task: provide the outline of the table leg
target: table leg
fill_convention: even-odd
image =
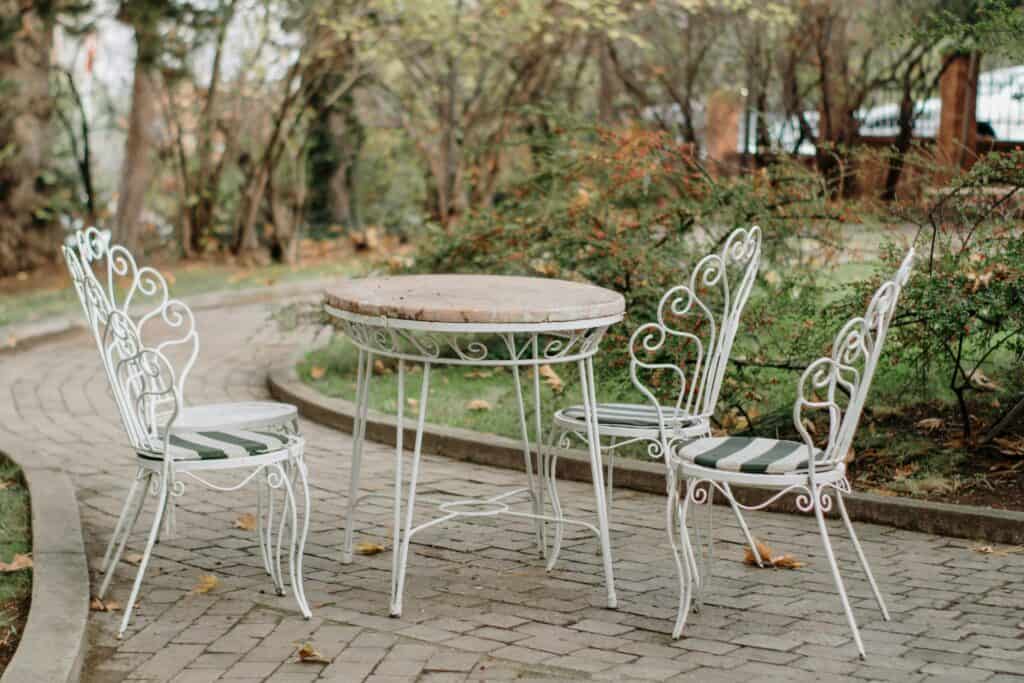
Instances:
[[[341,563],[346,564],[351,563],[356,509],[358,503],[362,452],[365,439],[365,431],[369,398],[369,390],[373,367],[373,354],[360,349],[358,357],[356,404],[353,428],[353,440],[349,487]]]
[[[607,603],[609,608],[613,609],[617,607],[617,599],[615,591],[608,520],[608,511],[605,498],[605,489],[603,477],[603,468],[596,411],[597,404],[592,359],[578,360],[578,364],[584,403],[584,411],[587,424],[587,439],[591,463],[592,481],[598,518],[599,533],[607,593]]]
[[[542,515],[541,500],[538,483],[540,472],[535,476],[530,438],[525,403],[522,392],[522,383],[519,376],[519,368],[511,367],[519,412],[524,463],[531,500],[531,510],[534,515]],[[536,426],[537,448],[539,453],[541,435],[539,418],[540,408],[539,383],[540,379],[538,366],[534,365],[533,369],[534,379],[534,407],[538,417]],[[544,531],[544,521],[536,517],[534,521],[535,535],[539,553],[542,558],[545,554]]]
[[[424,363],[416,432],[407,498],[405,504],[405,521],[403,530],[401,523],[402,502],[401,498],[402,472],[401,467],[402,453],[401,446],[402,440],[400,434],[402,430],[401,416],[404,399],[404,362],[399,360],[399,415],[396,458],[395,499],[392,591],[390,613],[393,617],[401,616],[403,592],[415,511],[415,499],[421,458],[422,442],[429,391],[431,363]]]

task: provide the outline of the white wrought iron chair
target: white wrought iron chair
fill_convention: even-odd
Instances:
[[[152,525],[118,632],[119,638],[126,630],[170,500],[184,494],[186,481],[195,482],[221,492],[237,491],[255,479],[268,495],[261,495],[257,531],[264,568],[271,577],[278,595],[285,594],[281,557],[285,526],[290,530],[288,561],[291,588],[304,618],[311,617],[302,582],[302,559],[310,518],[310,500],[306,465],[303,460],[304,440],[297,435],[280,429],[182,430],[179,424],[185,373],[177,373],[167,354],[175,347],[185,355],[185,369],[190,368],[198,352],[198,340],[191,311],[180,301],[168,300],[159,308],[160,319],[181,332],[181,336],[151,348],[143,345],[141,326],[119,309],[108,312],[100,329],[104,364],[110,379],[111,389],[131,446],[136,453],[137,471],[110,545],[115,548],[97,595],[103,599],[149,493],[157,498]],[[226,470],[241,471],[241,479],[225,486],[207,479],[209,472]],[[275,542],[274,491],[283,491],[284,499]],[[301,506],[296,503],[299,492],[303,500]]]
[[[102,331],[108,317],[115,310],[135,319],[140,333],[148,335],[143,342],[156,348],[169,329],[173,337],[175,331],[165,316],[170,295],[166,280],[160,272],[149,266],[139,267],[134,257],[124,246],[111,244],[109,232],[92,227],[74,232],[61,248],[88,325],[102,358],[104,353]],[[249,401],[188,405],[184,393],[184,383],[192,363],[181,369],[179,390],[182,405],[176,420],[176,428],[183,431],[220,431],[238,429],[281,429],[298,434],[297,408],[290,404],[268,401]],[[175,507],[172,500],[166,516],[166,531],[170,537],[175,531]],[[105,572],[114,547],[113,537],[106,550],[100,569]],[[128,511],[127,500],[118,522],[119,527]],[[186,307],[182,302],[177,301],[175,306]],[[190,322],[194,319],[189,311],[187,318]],[[106,368],[111,382],[110,368]],[[96,269],[102,274],[97,278]]]
[[[630,342],[631,380],[647,400],[640,404],[613,403],[597,404],[596,413],[599,438],[608,440],[600,448],[607,456],[607,506],[611,508],[615,450],[629,445],[641,444],[652,458],[662,458],[668,451],[669,443],[709,437],[711,432],[710,420],[715,411],[724,376],[742,312],[750,296],[760,263],[762,232],[758,226],[733,230],[719,252],[707,255],[696,264],[687,282],[667,290],[659,302],[656,321],[637,328]],[[571,447],[571,435],[586,444],[587,427],[582,404],[556,411],[547,449],[542,454],[540,470],[542,481],[551,498],[556,517],[562,516],[555,476],[558,454],[551,446]],[[680,384],[673,404],[662,404],[638,374],[638,370],[666,373]],[[679,362],[649,362],[637,356],[662,351],[670,338],[685,347],[687,357]],[[555,522],[553,542],[548,557],[548,569],[552,569],[558,558],[562,541],[562,527]],[[740,511],[734,507],[738,522],[759,564],[761,559]],[[643,350],[636,348],[637,340],[645,341]]]
[[[703,589],[709,576],[701,576],[687,527],[689,504],[710,505],[714,491],[722,492],[732,505],[747,510],[762,509],[788,493],[796,493],[795,504],[801,512],[814,512],[837,590],[861,658],[865,658],[865,650],[828,535],[825,514],[832,510],[832,495],[884,620],[889,621],[888,611],[846,510],[842,495],[851,491],[846,475],[846,461],[901,290],[909,278],[915,252],[909,251],[893,279],[882,284],[871,300],[864,315],[847,321],[836,336],[830,355],[814,361],[802,374],[793,411],[794,425],[803,442],[758,438],[732,437],[710,438],[687,443],[675,448],[667,471],[668,497],[665,520],[680,579],[679,611],[672,637],[677,638],[682,634],[695,592]],[[778,490],[756,505],[743,505],[734,499],[729,483],[753,485]],[[808,410],[828,411],[827,443],[817,446],[808,427]],[[679,483],[687,484],[680,498]]]

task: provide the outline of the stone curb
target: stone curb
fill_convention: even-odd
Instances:
[[[1012,545],[1024,544],[1024,512],[1007,511],[854,492],[844,497],[848,512],[853,520],[884,525],[912,531]],[[459,460],[504,468],[519,469],[523,467],[522,445],[518,440],[462,429],[427,423],[423,437],[424,451]],[[296,405],[301,415],[316,422],[351,433],[355,405],[349,401],[324,396],[298,379],[292,363],[270,369],[267,379],[268,390],[275,399]],[[665,493],[664,467],[657,463],[623,459],[616,460],[615,486],[654,494]],[[576,481],[590,481],[589,457],[581,450],[562,450],[559,458],[558,477]],[[396,417],[370,410],[365,433],[369,440],[394,446]],[[756,487],[732,487],[739,499],[752,502],[763,500],[765,491]],[[780,499],[766,509],[775,512],[797,512],[793,494]],[[403,423],[405,444],[413,443],[415,422],[406,418]]]
[[[87,644],[86,631],[89,613],[90,584],[81,523],[75,490],[70,478],[56,461],[41,460],[30,443],[17,439],[0,439],[0,449],[21,467],[30,492],[33,570],[31,605],[26,626],[15,654],[0,679],[0,683],[65,683],[79,680]]]
[[[245,305],[320,293],[334,278],[327,280],[315,279],[267,287],[205,293],[182,298],[195,312],[223,307]],[[0,355],[22,351],[81,332],[86,328],[80,314],[49,318],[44,320],[0,327]],[[11,339],[15,340],[14,344],[8,343]]]

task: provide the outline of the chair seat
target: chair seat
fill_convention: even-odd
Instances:
[[[291,404],[269,401],[243,401],[233,402],[191,405],[185,406],[177,416],[171,430],[174,434],[227,430],[260,430],[268,428],[288,425],[297,419],[297,408]]]
[[[750,474],[787,474],[808,470],[807,446],[803,443],[763,438],[729,437],[700,438],[683,446],[676,452],[675,457],[684,461],[709,469]],[[821,455],[821,451],[815,450],[815,459]]]
[[[291,441],[289,435],[267,431],[237,430],[207,431],[173,434],[169,437],[169,452],[172,459],[178,461],[220,460],[262,455],[279,451],[288,446]],[[162,460],[165,455],[156,453],[138,452],[139,457],[151,460]]]
[[[652,405],[646,404],[605,403],[597,405],[596,413],[599,425],[607,425],[617,427],[655,429],[660,428],[657,409]],[[702,417],[675,412],[674,408],[662,407],[662,415],[666,426],[673,427],[696,425],[702,422]],[[574,405],[559,411],[556,417],[563,421],[576,423],[585,427],[585,413],[583,405]]]

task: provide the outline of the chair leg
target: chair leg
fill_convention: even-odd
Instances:
[[[812,503],[817,520],[825,551],[833,576],[841,602],[847,617],[848,623],[852,631],[856,645],[862,659],[866,658],[864,647],[859,631],[834,554],[828,532],[823,510],[821,504],[821,488],[812,488]]]
[[[615,450],[618,441],[614,436],[610,438],[608,450],[606,488],[607,486],[606,501],[608,523],[611,524],[611,513],[613,505],[614,472]]]
[[[127,513],[125,524],[121,526],[119,538],[117,530],[111,541],[112,545],[116,541],[115,551],[106,565],[104,576],[97,594],[100,599],[104,597],[112,581],[117,566],[122,556],[128,540],[136,525],[144,504],[153,475],[152,471],[140,470],[141,481],[137,478],[136,482],[140,486],[136,490],[138,494],[133,504],[133,509]]]
[[[837,491],[836,496],[841,516],[843,520],[849,536],[855,549],[862,568],[868,580],[877,603],[881,611],[885,621],[889,621],[890,617],[886,606],[880,591],[874,578],[867,560],[846,509],[842,494]]]
[[[282,477],[282,483],[285,493],[285,506],[283,517],[287,522],[290,532],[290,537],[288,557],[289,575],[293,593],[301,612],[306,619],[311,619],[311,612],[305,599],[302,580],[300,556],[304,549],[306,525],[304,520],[302,531],[299,527],[297,507],[295,497],[295,493],[290,474],[281,464],[276,464],[277,473]],[[294,468],[302,472],[298,462],[291,462],[288,469]],[[281,539],[279,537],[278,546],[278,562],[280,562]],[[305,477],[304,473],[300,475],[305,485]],[[281,535],[283,536],[284,522],[281,526]],[[306,491],[308,506],[308,487]]]
[[[676,622],[672,634],[673,639],[681,638],[692,604],[695,585],[699,590],[701,578],[697,570],[696,560],[690,541],[687,526],[687,519],[691,496],[689,488],[696,483],[687,481],[683,490],[681,502],[677,492],[672,503],[673,511],[677,520],[679,544],[682,550],[683,558],[681,564],[677,559],[677,570],[681,566],[683,577],[681,581],[681,588]],[[675,543],[673,538],[673,549],[675,552]]]
[[[160,492],[152,525],[144,552],[137,572],[129,599],[125,606],[122,620],[118,633],[118,639],[122,637],[130,622],[134,607],[138,597],[139,591],[155,545],[166,510],[169,493],[170,483],[164,473],[160,475]]]
[[[562,510],[557,485],[557,478],[556,474],[558,457],[555,452],[555,448],[561,438],[567,433],[563,430],[558,431],[553,424],[544,452],[544,457],[541,466],[542,475],[547,488],[548,495],[551,499],[552,515],[556,521],[550,522],[553,526],[553,536],[550,551],[547,552],[547,560],[546,571],[552,571],[559,558],[563,536]]]
[[[139,467],[130,487],[114,529],[107,546],[104,555],[100,568],[100,572],[106,572],[109,566],[114,550],[118,545],[125,524],[132,515],[133,505],[136,495],[139,491],[139,483],[145,477],[148,482],[147,471]],[[142,494],[145,495],[145,490],[143,486]]]
[[[349,486],[341,561],[342,565],[352,563],[352,555],[355,520],[355,513],[359,495],[362,451],[364,442],[371,380],[373,372],[373,355],[360,349],[357,373],[356,416],[352,436],[353,442]]]
[[[763,568],[763,560],[766,558],[762,558],[756,544],[746,523],[741,510],[736,502],[730,487],[728,483],[723,482],[723,488],[732,508],[740,528],[758,566]]]

